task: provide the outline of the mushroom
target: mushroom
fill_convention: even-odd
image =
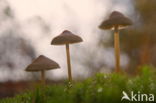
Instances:
[[[109,29],[114,30],[114,41],[115,53],[116,63],[116,67],[115,71],[118,72],[120,72],[120,48],[119,44],[120,46],[119,41],[119,29],[122,29],[130,25],[132,25],[132,21],[130,19],[126,17],[121,13],[117,11],[113,11],[115,12],[112,12],[109,18],[109,19],[106,20],[102,22],[102,24],[98,27],[101,29]]]
[[[68,72],[68,77],[70,84],[72,81],[72,73],[71,69],[70,56],[69,44],[78,43],[83,41],[81,37],[78,36],[67,30],[63,31],[59,36],[57,36],[52,40],[51,45],[66,45],[66,52],[67,58]]]
[[[40,55],[39,57],[34,60],[31,64],[26,67],[25,71],[30,72],[35,72],[40,71],[41,73],[41,80],[43,85],[45,85],[45,71],[53,69],[60,68],[59,64],[54,61],[43,55]]]

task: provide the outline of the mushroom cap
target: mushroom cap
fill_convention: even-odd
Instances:
[[[63,31],[60,35],[55,37],[52,41],[51,44],[54,45],[60,45],[69,44],[78,43],[83,41],[81,37],[78,36],[67,30]]]
[[[102,22],[100,26],[99,27],[99,28],[104,29],[114,29],[115,26],[118,26],[119,29],[121,29],[127,26],[132,25],[132,21],[130,19],[126,17],[121,13],[117,11],[113,11],[115,12],[112,12],[109,18],[109,19],[106,20]]]
[[[37,71],[48,70],[59,68],[60,68],[59,64],[52,60],[47,57],[46,57],[42,55],[41,55],[37,58],[29,65],[27,67],[25,70],[29,72]]]

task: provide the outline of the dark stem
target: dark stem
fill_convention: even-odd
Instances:
[[[114,40],[115,56],[116,64],[116,66],[115,71],[118,72],[120,72],[120,44],[119,40],[120,42],[119,37],[119,31],[118,26],[115,26]]]
[[[43,69],[41,72],[41,81],[44,86],[45,84],[45,71]]]
[[[70,57],[70,53],[69,44],[66,44],[66,50],[67,60],[68,70],[68,74],[69,82],[72,82],[72,77],[71,68]]]

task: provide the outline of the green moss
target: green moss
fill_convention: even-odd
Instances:
[[[0,103],[121,103],[122,91],[124,91],[129,94],[132,90],[133,91],[137,93],[139,91],[142,93],[151,93],[155,95],[156,95],[156,80],[155,82],[156,77],[156,73],[153,68],[148,66],[145,66],[140,69],[141,71],[138,75],[134,77],[130,77],[124,74],[118,74],[114,73],[110,74],[105,74],[99,73],[92,77],[85,80],[81,82],[74,83],[72,87],[73,88],[68,88],[68,86],[64,85],[51,85],[47,86],[43,89],[42,87],[38,86],[35,87],[37,88],[33,91],[29,91],[23,94],[17,95],[17,96],[13,98],[9,98],[1,100],[0,99]]]

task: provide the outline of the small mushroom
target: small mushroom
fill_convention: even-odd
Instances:
[[[68,71],[68,75],[69,81],[71,84],[72,80],[72,73],[71,69],[70,56],[69,44],[78,43],[83,41],[81,37],[78,36],[67,30],[63,31],[60,35],[55,37],[52,41],[51,44],[54,45],[66,45],[66,51],[67,59]]]
[[[25,70],[25,71],[30,72],[36,72],[40,71],[41,73],[41,80],[43,85],[45,85],[45,71],[49,70],[54,69],[60,68],[59,64],[52,60],[47,57],[46,57],[42,55],[41,55],[37,58],[29,65],[27,67]]]
[[[132,25],[132,21],[128,18],[126,17],[121,13],[117,11],[113,11],[115,12],[112,12],[108,20],[103,21],[101,25],[98,27],[101,29],[109,29],[114,30],[114,43],[115,51],[116,63],[116,67],[115,71],[118,72],[120,72],[120,48],[119,44],[120,46],[119,41],[119,29],[122,29],[130,25]]]

